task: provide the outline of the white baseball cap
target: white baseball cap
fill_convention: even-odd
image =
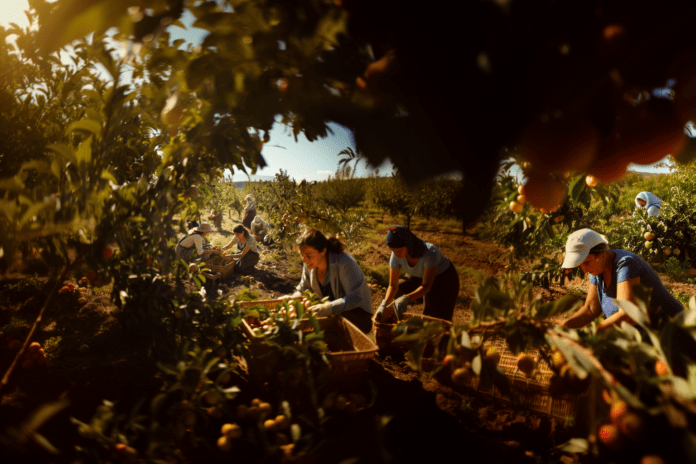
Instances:
[[[564,261],[561,267],[568,269],[578,267],[588,256],[592,248],[602,243],[608,244],[606,237],[590,229],[587,228],[576,231],[569,235],[565,247],[565,256]]]

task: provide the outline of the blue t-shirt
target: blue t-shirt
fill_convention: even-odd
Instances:
[[[596,285],[600,303],[606,318],[617,312],[619,308],[613,301],[617,296],[617,284],[640,276],[640,284],[652,288],[651,308],[661,307],[666,315],[673,316],[685,308],[669,293],[662,283],[659,277],[648,264],[635,254],[624,250],[612,250],[615,254],[610,287],[604,288],[604,279],[599,276],[590,276],[590,283]]]
[[[448,258],[443,255],[435,245],[425,242],[426,250],[418,260],[415,266],[411,267],[408,263],[406,257],[398,259],[392,251],[390,262],[391,269],[403,269],[405,273],[413,277],[423,277],[426,268],[437,266],[437,275],[447,270],[451,264]]]

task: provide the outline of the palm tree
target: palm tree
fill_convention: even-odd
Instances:
[[[354,151],[351,147],[347,147],[347,148],[338,153],[338,156],[344,156],[344,158],[341,158],[338,163],[337,176],[340,172],[343,176],[353,177],[356,172],[358,163],[363,159],[363,155]],[[354,164],[352,172],[350,171],[349,164],[354,160]],[[340,166],[343,165],[343,168]]]

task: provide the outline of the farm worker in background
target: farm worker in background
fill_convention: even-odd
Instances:
[[[302,297],[302,292],[309,289],[321,298],[329,297],[327,302],[314,305],[309,308],[317,317],[325,317],[339,313],[366,334],[372,331],[372,294],[364,275],[355,259],[345,252],[345,245],[336,237],[327,237],[319,230],[310,228],[296,241],[304,264],[300,283],[296,288],[296,292],[292,295],[285,295],[280,299],[293,299]]]
[[[260,257],[258,251],[256,239],[250,233],[248,229],[242,225],[238,225],[233,228],[234,236],[230,242],[221,249],[226,250],[237,244],[238,252],[229,256],[239,259],[234,265],[234,273],[244,275],[254,268],[259,261]]]
[[[243,226],[249,229],[253,220],[256,215],[256,203],[253,198],[249,193],[245,198],[246,204],[244,208],[245,214],[242,223]]]
[[[635,199],[636,206],[639,208],[645,208],[649,216],[653,216],[658,217],[660,212],[661,204],[662,200],[653,194],[645,191],[638,194]]]
[[[379,322],[385,319],[392,311],[392,304],[398,318],[405,312],[409,303],[422,297],[424,298],[424,315],[451,321],[460,286],[458,274],[453,264],[441,253],[437,247],[418,238],[406,226],[391,226],[387,235],[386,242],[391,251],[389,284],[385,297],[375,315],[375,321]],[[400,281],[399,276],[402,268],[408,277]]]
[[[203,223],[199,226],[197,226],[189,230],[186,236],[182,237],[177,244],[175,248],[176,259],[183,259],[187,262],[191,262],[193,259],[193,252],[197,251],[197,256],[202,258],[214,254],[220,255],[220,251],[216,249],[204,250],[203,243],[203,238],[212,232],[212,227],[207,223]]]
[[[598,325],[598,330],[606,329],[614,324],[620,325],[623,320],[634,326],[634,321],[627,316],[624,311],[615,304],[613,299],[635,302],[633,287],[639,284],[652,288],[652,294],[649,311],[650,319],[670,317],[680,312],[685,308],[666,290],[659,277],[648,264],[635,254],[622,250],[611,250],[605,237],[590,229],[581,229],[570,234],[566,243],[565,258],[561,268],[569,269],[580,266],[584,273],[590,273],[590,283],[585,304],[562,324],[567,328],[580,328],[588,325],[603,312],[605,319]]]
[[[251,224],[250,230],[255,239],[259,242],[265,243],[265,239],[268,232],[268,227],[265,221],[261,217],[257,215],[254,219]]]

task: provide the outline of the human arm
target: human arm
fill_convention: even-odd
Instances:
[[[588,325],[599,316],[602,312],[596,285],[590,283],[586,299],[585,304],[580,308],[563,323],[563,327],[568,328],[580,328]]]
[[[649,216],[653,216],[658,217],[660,212],[660,207],[655,205],[653,205],[647,208],[648,217]]]
[[[344,253],[334,254],[330,255],[331,268],[330,273],[330,282],[334,299],[329,302],[332,309],[332,313],[337,313],[358,308],[361,308],[371,313],[372,311],[372,292],[369,288],[367,281],[363,272],[356,260],[349,255]]]
[[[617,283],[617,300],[626,301],[630,301],[636,303],[633,291],[633,286],[640,284],[640,277],[636,277]],[[603,330],[608,328],[615,324],[620,325],[622,321],[625,321],[631,325],[637,324],[627,315],[623,309],[619,307],[618,311],[605,319],[598,325],[597,330]]]

